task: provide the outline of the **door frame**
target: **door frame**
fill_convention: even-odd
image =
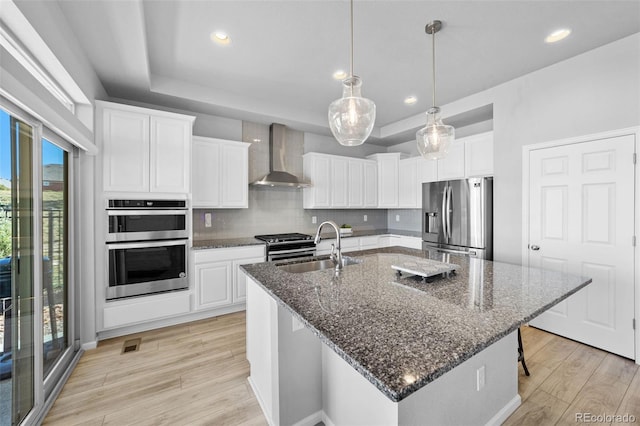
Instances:
[[[640,127],[630,127],[621,129],[544,142],[522,146],[522,238],[521,261],[523,266],[528,266],[529,244],[529,228],[530,222],[529,211],[530,181],[529,158],[532,151],[593,141],[628,135],[634,136],[634,149],[636,154],[634,216],[634,228],[633,233],[636,237],[636,244],[634,250],[634,270],[633,274],[634,288],[634,317],[640,320],[640,283],[638,278],[640,259],[638,228],[640,224],[640,175],[637,164],[640,145]],[[640,366],[640,325],[637,324],[635,328],[635,362]]]

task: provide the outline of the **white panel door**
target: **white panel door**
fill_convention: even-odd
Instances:
[[[408,159],[399,160],[398,189],[398,207],[403,208],[416,208],[420,207],[418,201],[418,192],[417,188],[418,184],[417,163],[418,158],[412,158]]]
[[[104,191],[124,191],[149,192],[149,146],[150,142],[149,131],[149,115],[125,111],[105,109],[103,114],[103,133]]]
[[[364,207],[370,207],[375,208],[378,204],[378,198],[377,163],[374,161],[365,160],[364,165]]]
[[[191,147],[191,123],[188,121],[164,117],[151,117],[150,156],[150,192],[190,193]]]
[[[194,208],[203,207],[219,207],[221,202],[221,196],[220,192],[221,184],[220,156],[221,144],[211,142],[194,137],[193,142],[192,165],[192,199]]]
[[[196,290],[196,309],[203,309],[224,306],[232,303],[232,281],[233,273],[231,260],[225,262],[207,263],[195,266],[196,282],[195,288]]]
[[[260,257],[245,259],[237,260],[233,261],[233,267],[235,275],[233,281],[233,303],[246,301],[246,296],[247,276],[240,268],[241,264],[242,265],[265,262],[265,256]]]
[[[444,158],[437,160],[437,166],[438,180],[448,180],[463,179],[465,176],[465,145],[464,140],[456,140],[451,143],[449,151]]]
[[[331,207],[336,208],[341,208],[348,207],[348,160],[345,158],[340,158],[336,157],[331,159]]]
[[[634,137],[630,135],[531,151],[529,159],[530,173],[529,265],[589,277],[594,281],[586,287],[532,321],[532,325],[629,358],[634,358],[634,333],[632,323],[634,316],[634,248],[632,242],[634,231]]]
[[[248,146],[227,145],[225,144],[221,146],[221,203],[222,207],[233,208],[248,208]]]
[[[364,175],[364,164],[363,160],[357,159],[348,160],[348,204],[350,208],[360,208],[364,207],[365,186]]]

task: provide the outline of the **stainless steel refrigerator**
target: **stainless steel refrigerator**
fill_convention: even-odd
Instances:
[[[470,256],[489,260],[493,258],[492,247],[493,223],[492,207],[493,203],[493,179],[484,177],[458,180],[424,183],[422,188],[423,212],[423,225],[422,230],[423,248],[433,248],[444,252],[466,254]]]

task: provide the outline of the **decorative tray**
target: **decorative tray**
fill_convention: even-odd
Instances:
[[[409,256],[399,256],[398,263],[391,266],[392,269],[396,270],[397,274],[401,275],[403,273],[420,276],[425,278],[440,274],[452,273],[461,267],[458,265],[427,259],[419,259]]]

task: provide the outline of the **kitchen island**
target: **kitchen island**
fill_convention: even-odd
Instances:
[[[588,284],[588,278],[459,256],[395,247],[351,253],[361,263],[345,266],[339,275],[332,269],[301,273],[287,272],[272,262],[242,266],[248,276],[247,323],[247,356],[251,365],[250,383],[270,424],[314,424],[322,420],[326,425],[359,424],[476,424],[499,423],[521,404],[517,389],[517,349],[516,332],[518,327]],[[407,255],[418,261],[427,258],[459,265],[457,273],[425,282],[415,276],[398,276],[391,266],[407,260]]]

